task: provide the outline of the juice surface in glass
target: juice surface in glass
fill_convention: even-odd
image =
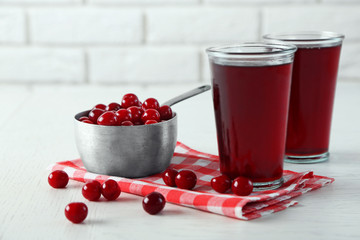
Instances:
[[[210,64],[212,74],[213,100],[216,123],[220,164],[220,172],[232,178],[243,176],[251,179],[256,187],[260,190],[269,189],[274,189],[282,185],[283,161],[285,149],[285,142],[290,90],[293,57],[296,47],[284,47],[288,50],[276,49],[271,49],[276,47],[263,46],[260,50],[255,48],[235,50],[228,56],[212,56],[209,52]],[[265,58],[258,51],[264,51]],[[286,51],[282,56],[280,51]],[[271,61],[274,57],[277,61]],[[255,51],[250,53],[246,51]]]

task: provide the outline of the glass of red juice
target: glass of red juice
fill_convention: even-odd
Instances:
[[[221,173],[226,175],[233,179],[239,176],[247,177],[253,181],[254,191],[276,189],[282,185],[283,163],[285,148],[285,142],[293,58],[297,46],[284,44],[250,43],[207,48],[212,76],[213,98]]]
[[[295,55],[292,79],[286,145],[286,150],[285,161],[295,163],[314,163],[326,161],[329,157],[329,150],[330,131],[337,76],[341,47],[345,35],[329,32],[296,32],[294,33],[270,34],[263,37],[267,40],[279,40],[285,43],[297,45],[298,49]]]

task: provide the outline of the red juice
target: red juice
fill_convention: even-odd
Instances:
[[[288,63],[280,65],[254,66],[238,66],[222,65],[212,62],[211,65],[212,72],[213,96],[218,142],[220,161],[220,169],[222,173],[227,175],[232,178],[239,176],[244,176],[249,178],[254,182],[264,183],[278,180],[282,177],[285,146],[286,127],[288,111],[290,88],[290,84],[292,69],[292,63]]]
[[[295,156],[310,156],[323,154],[328,152],[332,114],[335,91],[341,45],[340,46],[308,48],[299,48],[295,54],[291,89],[286,148],[286,155]]]

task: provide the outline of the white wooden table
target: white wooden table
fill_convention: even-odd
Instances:
[[[0,239],[165,239],[333,239],[360,239],[360,84],[339,82],[337,92],[331,142],[331,160],[322,164],[305,165],[285,164],[285,169],[299,171],[314,170],[315,174],[333,177],[337,180],[331,185],[298,198],[299,205],[266,217],[246,222],[175,205],[167,204],[161,215],[150,216],[142,210],[141,197],[123,193],[116,202],[88,202],[81,195],[82,184],[71,181],[66,189],[57,190],[50,187],[47,182],[48,171],[47,166],[55,162],[78,157],[73,135],[73,115],[98,103],[106,103],[119,100],[124,93],[135,92],[142,99],[152,96],[158,98],[162,102],[197,85],[151,86],[144,88],[128,85],[122,87],[86,86],[45,86],[29,87],[0,85],[0,178],[1,182],[0,213]],[[217,153],[215,127],[210,92],[174,106],[175,111],[179,114],[179,140],[196,149],[215,154]],[[66,220],[64,214],[64,207],[71,201],[85,201],[89,209],[89,215],[83,224],[75,225]]]

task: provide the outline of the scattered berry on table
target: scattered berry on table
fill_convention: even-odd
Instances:
[[[92,201],[96,201],[100,199],[101,195],[102,188],[101,184],[98,181],[94,180],[93,180],[86,182],[82,189],[82,194],[87,200]]]
[[[240,196],[247,196],[251,194],[253,190],[253,184],[251,180],[245,177],[241,177],[241,176],[234,179],[232,185],[232,192],[237,195]]]
[[[81,202],[72,202],[74,203],[69,203],[65,208],[65,215],[67,219],[73,223],[80,223],[84,221],[87,216],[88,212],[88,208],[87,208],[86,204],[85,204]]]
[[[54,188],[64,188],[67,186],[69,179],[69,178],[66,172],[62,170],[56,170],[52,172],[51,172],[48,177],[48,183]]]
[[[193,171],[189,170],[182,170],[176,175],[175,180],[176,186],[182,189],[186,189],[190,190],[194,188],[196,184],[197,180],[197,176],[196,175]]]
[[[121,192],[121,190],[118,184],[115,180],[110,179],[106,181],[102,184],[102,194],[106,199],[110,201],[115,200],[118,198]]]
[[[224,193],[230,189],[232,184],[231,180],[228,176],[224,175],[220,175],[220,176],[215,177],[211,179],[211,187],[216,191],[220,193]]]
[[[178,171],[174,169],[170,168],[166,169],[162,174],[162,178],[165,184],[169,186],[174,187],[176,186],[175,179],[175,178],[178,173]]]
[[[156,192],[152,192],[144,197],[142,204],[145,211],[150,214],[153,215],[154,215],[160,212],[164,208],[166,201],[164,197],[161,193]]]

